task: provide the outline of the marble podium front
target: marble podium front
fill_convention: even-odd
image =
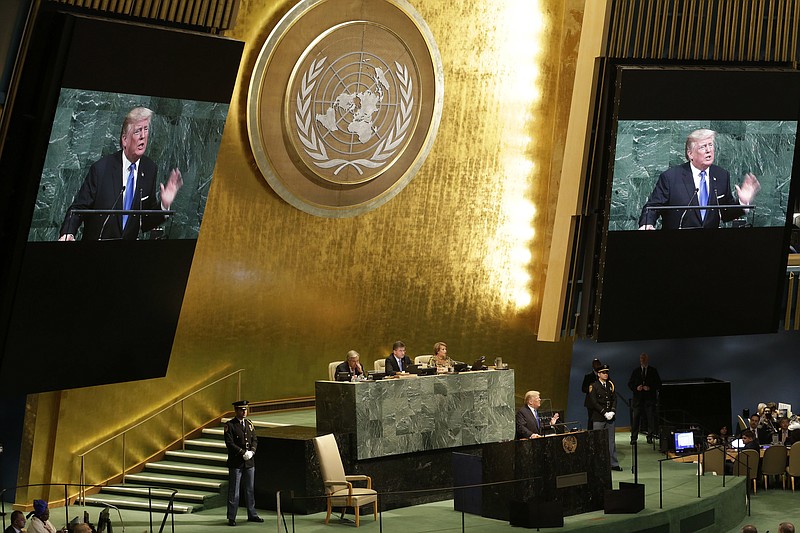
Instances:
[[[604,491],[611,488],[611,474],[607,430],[596,430],[554,435],[536,439],[505,442],[485,445],[482,451],[482,483],[487,483],[482,494],[482,516],[503,520],[509,520],[511,501],[560,502],[564,516],[573,515],[603,509]]]
[[[317,433],[351,434],[355,435],[356,459],[361,460],[414,452],[429,451],[513,440],[515,433],[514,370],[484,371],[361,382],[344,382],[316,381]]]

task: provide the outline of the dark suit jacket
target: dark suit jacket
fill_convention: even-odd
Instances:
[[[655,402],[657,397],[657,392],[661,385],[661,379],[656,368],[651,366],[647,366],[647,373],[643,379],[641,366],[634,369],[628,382],[628,387],[633,393],[633,399],[636,404],[643,402]],[[638,385],[645,385],[651,388],[649,391],[637,391]]]
[[[4,531],[4,533],[16,533],[17,530],[15,529],[13,525],[9,525]]]
[[[527,405],[523,405],[516,413],[516,439],[530,438],[532,434],[543,435],[552,432],[547,428],[540,426],[530,409]],[[541,411],[539,417],[541,422]]]
[[[400,371],[400,369],[395,358],[393,354],[390,354],[385,361],[385,370],[388,375],[393,375]],[[413,364],[408,355],[403,357],[403,370],[407,371],[409,365]]]
[[[602,386],[599,380],[590,385],[587,395],[587,401],[588,405],[591,410],[591,416],[590,418],[592,422],[608,422],[605,417],[605,413],[611,411],[616,413],[616,396],[613,383],[609,379],[606,383],[606,387]],[[616,419],[613,417],[612,422]]]
[[[69,234],[76,234],[83,220],[84,226],[83,240],[114,239],[136,240],[140,230],[140,217],[130,217],[123,231],[122,216],[94,215],[84,215],[82,220],[79,216],[70,214],[71,209],[97,209],[108,210],[125,208],[122,187],[123,172],[122,165],[122,151],[106,156],[93,164],[67,213],[60,229],[60,235]],[[160,204],[156,198],[157,170],[156,164],[144,155],[137,166],[137,182],[131,209],[160,210]],[[141,231],[149,231],[164,221],[164,216],[147,216],[141,222]]]
[[[338,374],[346,372],[351,375],[362,375],[362,372],[359,371],[357,367],[351,371],[351,369],[346,360],[337,366],[335,370],[334,378],[336,378]]]
[[[227,465],[230,468],[239,468],[243,466],[250,468],[255,466],[254,459],[244,460],[243,456],[245,452],[249,450],[255,452],[257,447],[257,438],[253,424],[249,419],[245,418],[243,424],[235,417],[224,424],[224,438],[228,454]]]
[[[643,209],[639,221],[639,226],[654,225],[660,215],[663,229],[695,228],[718,228],[720,223],[720,214],[725,222],[742,216],[744,209],[707,210],[705,220],[701,220],[699,210],[685,210],[649,211],[648,207],[692,205],[699,205],[689,162],[670,168],[660,175],[655,187]],[[740,205],[731,193],[730,178],[728,171],[716,165],[711,165],[708,170],[708,205]]]

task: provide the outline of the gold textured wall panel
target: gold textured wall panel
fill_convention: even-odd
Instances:
[[[244,367],[243,393],[250,401],[313,395],[315,380],[326,378],[328,362],[342,359],[348,350],[356,349],[368,365],[389,353],[393,340],[403,339],[411,356],[430,352],[435,341],[446,340],[451,356],[470,362],[478,355],[501,356],[516,369],[518,402],[526,390],[536,388],[558,408],[565,408],[572,343],[538,343],[536,331],[558,188],[584,0],[470,0],[457,3],[425,0],[411,2],[429,25],[443,57],[445,85],[444,109],[436,143],[417,176],[397,197],[375,211],[353,218],[333,219],[310,216],[281,201],[258,172],[246,136],[246,91],[256,57],[271,28],[293,3],[241,1],[234,30],[226,35],[247,42],[185,297],[167,377],[140,382],[60,392],[60,419],[48,434],[35,435],[33,462],[45,463],[55,479],[78,480],[76,453],[221,374]],[[21,473],[20,482],[38,482],[43,472]],[[54,443],[51,457],[41,450],[42,438]],[[55,411],[39,408],[39,416],[56,416]],[[140,441],[132,445],[144,449],[148,443]]]

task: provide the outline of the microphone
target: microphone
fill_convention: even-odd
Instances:
[[[102,237],[105,227],[111,215],[112,214],[108,213],[101,227],[101,230],[98,236],[98,241],[103,240]],[[126,188],[125,185],[123,185],[120,192],[111,208],[112,211],[116,208],[117,204],[122,197]]]
[[[678,229],[683,229],[682,226],[683,221],[685,216],[686,216],[688,210],[684,209],[681,217],[679,223]],[[696,198],[699,191],[699,188],[695,188],[693,194],[690,198],[690,200],[687,205],[690,206],[693,200]]]

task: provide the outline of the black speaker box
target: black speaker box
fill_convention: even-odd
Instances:
[[[531,528],[539,528],[564,527],[563,510],[561,503],[557,501],[548,502],[530,501],[526,502],[513,500],[509,502],[509,520],[511,526]]]
[[[609,489],[605,491],[604,500],[604,514],[634,514],[644,509],[645,503],[645,493],[643,484],[620,482],[618,490]]]

